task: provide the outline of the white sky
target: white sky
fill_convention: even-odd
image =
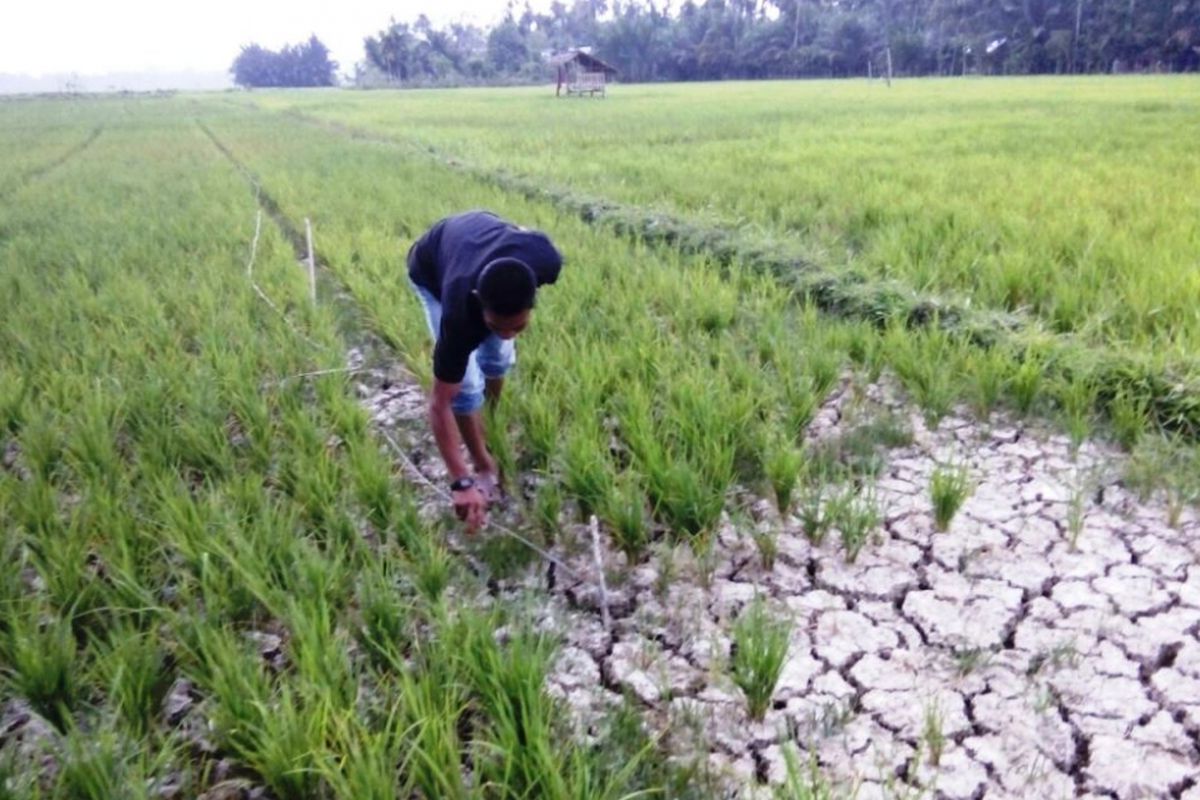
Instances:
[[[77,72],[82,75],[111,72],[171,70],[226,71],[243,45],[254,42],[273,49],[300,41],[315,33],[330,49],[342,72],[363,58],[362,39],[387,26],[390,17],[411,22],[423,11],[438,25],[462,19],[488,25],[502,18],[507,0],[240,0],[97,0],[0,0],[0,73],[24,73],[34,75]],[[531,3],[536,8],[548,7],[549,0]]]

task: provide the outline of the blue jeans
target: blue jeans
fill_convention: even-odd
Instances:
[[[516,362],[515,341],[504,340],[492,333],[470,355],[467,368],[458,393],[451,402],[452,411],[458,415],[466,415],[478,411],[484,401],[485,378],[490,379],[503,378]],[[436,343],[439,334],[442,315],[442,303],[426,289],[409,281],[422,303],[430,331]]]

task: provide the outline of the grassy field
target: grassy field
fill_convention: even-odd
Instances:
[[[348,375],[293,376],[338,367],[369,331],[425,380],[430,349],[422,315],[402,275],[404,251],[425,226],[451,211],[483,206],[547,231],[567,256],[565,278],[542,297],[506,399],[492,425],[494,449],[509,475],[538,474],[540,490],[523,501],[528,533],[551,545],[568,517],[595,512],[615,545],[636,562],[655,539],[687,543],[703,551],[722,515],[737,514],[737,493],[749,489],[790,510],[817,501],[814,537],[836,529],[851,560],[879,522],[868,491],[874,448],[908,435],[896,421],[882,420],[840,451],[809,451],[802,436],[820,402],[846,371],[897,376],[932,423],[964,402],[985,418],[997,405],[1056,416],[1076,440],[1094,432],[1101,387],[1090,373],[1045,370],[1027,354],[984,348],[935,327],[916,329],[824,315],[760,269],[613,234],[553,202],[529,198],[429,157],[407,143],[426,142],[490,165],[533,170],[630,203],[659,204],[791,240],[838,264],[869,262],[875,235],[854,239],[851,187],[830,182],[829,216],[800,225],[780,169],[739,164],[739,147],[774,153],[755,124],[727,115],[704,122],[700,87],[628,89],[638,106],[682,115],[680,125],[621,106],[623,88],[604,103],[552,105],[530,91],[445,94],[303,94],[18,102],[0,104],[0,281],[8,307],[0,333],[0,526],[0,677],[5,698],[19,698],[47,721],[56,770],[33,770],[4,751],[0,797],[151,797],[167,782],[193,797],[221,780],[251,779],[282,797],[621,797],[645,788],[670,797],[707,796],[703,782],[654,748],[629,709],[617,711],[589,746],[564,735],[562,712],[541,688],[555,641],[522,629],[519,609],[488,593],[442,544],[450,522],[422,520],[416,495],[374,434]],[[1147,156],[1132,188],[1080,194],[1128,199],[1159,191],[1162,267],[1183,272],[1187,195],[1182,178],[1197,168],[1181,130],[1157,145],[1180,157],[1174,170]],[[1106,396],[1107,427],[1135,448],[1159,449],[1143,397]],[[1099,321],[1086,353],[1105,356],[1103,337],[1125,324],[1130,346],[1169,350],[1194,334],[1182,321],[1176,335],[1117,319]],[[315,307],[288,235],[310,217],[328,276]],[[394,144],[246,106],[247,102],[320,114],[400,138]],[[204,722],[202,743],[162,716],[163,701],[183,694]],[[646,178],[618,177],[649,151],[684,147],[684,129],[709,140],[680,158],[646,157]],[[760,710],[774,679],[756,663],[731,664]],[[504,155],[507,112],[528,120],[529,143]],[[532,125],[548,112],[567,114],[581,160],[555,148],[569,123]],[[813,83],[786,90],[837,106],[837,85]],[[1194,102],[1157,100],[1147,117],[1195,114]],[[602,128],[623,158],[603,156],[582,133]],[[904,269],[901,277],[949,290],[952,282]],[[833,148],[845,127],[827,116],[822,145]],[[744,99],[766,116],[775,85]],[[919,203],[909,208],[917,230],[937,214]],[[1164,465],[1156,476],[1178,494],[1187,490]],[[1196,292],[1180,278],[1162,302]],[[964,220],[984,212],[957,194]],[[507,623],[517,633],[501,643],[491,633]],[[272,211],[255,237],[258,203]],[[762,646],[762,661],[778,661],[778,646]],[[1160,83],[1173,98],[1192,84]],[[1061,286],[1092,292],[1080,278]]]
[[[451,156],[631,204],[714,218],[721,223],[788,239],[817,263],[899,278],[916,288],[967,297],[976,304],[1031,311],[1055,331],[1078,331],[1086,340],[1108,347],[1127,345],[1193,359],[1200,346],[1200,194],[1200,157],[1190,135],[1200,124],[1200,81],[1190,78],[953,80],[903,81],[890,88],[864,82],[807,82],[617,87],[606,103],[559,102],[546,90],[255,95],[246,99],[265,108],[291,109],[436,147]]]

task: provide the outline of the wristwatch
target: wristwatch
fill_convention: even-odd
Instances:
[[[458,492],[467,490],[475,486],[475,482],[473,478],[468,476],[464,476],[453,481],[450,485],[451,491]]]

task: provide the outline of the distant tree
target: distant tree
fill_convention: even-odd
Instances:
[[[529,60],[530,53],[526,34],[515,20],[510,16],[491,31],[487,39],[487,54],[489,63],[496,72],[514,74],[519,72]]]
[[[623,79],[635,81],[824,76],[887,75],[890,65],[898,75],[1024,74],[1143,70],[1200,70],[1200,0],[553,0],[545,12],[536,12],[527,0],[510,0],[504,21],[489,30],[459,25],[439,29],[423,16],[414,23],[397,23],[366,41],[368,67],[394,81],[436,82],[527,81],[550,75],[539,67],[541,53],[585,46],[619,69]]]
[[[337,63],[329,58],[329,50],[314,34],[308,41],[298,45],[285,45],[279,53],[255,44],[244,46],[230,68],[236,84],[246,87],[317,87],[334,85]]]

